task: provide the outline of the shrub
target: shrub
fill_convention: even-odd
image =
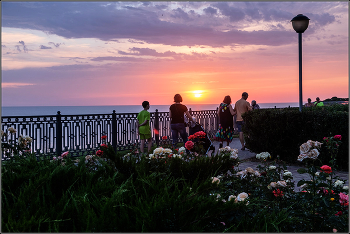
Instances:
[[[308,140],[313,139],[321,142],[325,136],[342,135],[342,140],[343,144],[340,146],[337,161],[340,169],[347,170],[348,166],[349,144],[348,131],[349,127],[348,118],[348,111],[343,110],[347,105],[335,105],[323,108],[304,108],[302,112],[295,108],[273,109],[262,109],[248,112],[243,115],[245,123],[243,130],[245,134],[247,148],[254,152],[258,153],[264,151],[269,151],[274,158],[278,155],[281,159],[290,162],[295,162],[299,154],[299,146]],[[323,161],[330,161],[330,156],[323,147],[320,154]]]

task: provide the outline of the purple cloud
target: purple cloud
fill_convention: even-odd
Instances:
[[[207,14],[212,15],[216,15],[217,13],[217,9],[216,9],[212,7],[208,7],[202,10]]]
[[[24,41],[19,41],[18,43],[22,45],[23,49],[23,50],[25,53],[29,51],[28,50],[26,46]],[[19,46],[16,46],[18,51],[20,52]]]
[[[51,47],[47,47],[43,45],[40,45],[40,49],[53,49]]]
[[[54,45],[57,49],[62,43],[58,43],[50,42],[47,44],[51,44]],[[65,43],[63,43],[63,44],[64,44]]]
[[[2,7],[2,27],[8,27],[39,30],[67,38],[97,38],[104,41],[120,39],[129,39],[146,43],[152,43],[177,46],[188,46],[203,45],[215,47],[220,47],[235,44],[269,45],[271,46],[288,44],[294,42],[291,30],[280,27],[267,31],[257,31],[251,32],[238,30],[235,23],[244,20],[250,21],[254,20],[277,21],[277,23],[288,22],[295,16],[295,9],[299,9],[299,3],[269,3],[251,2],[247,3],[239,2],[216,2],[178,3],[178,8],[172,9],[164,4],[153,3],[147,4],[137,4],[121,2],[112,2],[107,5],[97,2],[3,2]],[[335,17],[328,13],[305,13],[314,23],[313,29],[307,29],[310,36],[317,28],[334,22]],[[219,12],[233,23],[227,27],[237,29],[225,32],[217,30],[215,26],[226,26],[226,22],[216,16]],[[199,10],[200,6],[205,6],[203,16],[211,13],[212,17],[200,17],[202,24],[194,24],[200,15],[187,7],[194,7]],[[318,3],[319,9],[323,5]],[[213,24],[213,16],[216,21]],[[173,20],[168,21],[169,17]]]

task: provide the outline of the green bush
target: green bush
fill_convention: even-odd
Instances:
[[[290,162],[295,162],[299,154],[299,146],[309,140],[313,140],[322,142],[323,138],[336,135],[342,135],[342,143],[339,149],[337,161],[340,169],[344,170],[348,170],[349,138],[348,105],[334,105],[321,108],[303,108],[302,113],[296,108],[272,109],[261,109],[248,112],[243,115],[245,123],[243,130],[245,134],[246,146],[252,151],[258,153],[267,151],[274,157],[278,156],[283,160]],[[325,162],[330,160],[327,150],[322,147],[320,159]]]

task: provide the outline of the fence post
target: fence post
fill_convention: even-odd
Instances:
[[[216,116],[216,121],[217,119],[216,124],[216,129],[219,129],[219,120],[220,122],[218,115],[217,117],[217,113],[215,116]],[[216,109],[216,113],[218,112],[218,106]]]
[[[61,116],[61,112],[59,111],[57,112],[56,123],[56,150],[57,156],[60,156],[62,153],[62,127]]]
[[[159,116],[158,109],[156,109],[154,123],[154,127],[155,139],[157,147],[159,146]]]
[[[115,152],[117,152],[117,127],[116,112],[117,111],[113,110],[112,117],[112,146]]]

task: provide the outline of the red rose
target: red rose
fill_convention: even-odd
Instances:
[[[101,135],[101,139],[104,139],[102,140],[107,139],[107,135],[103,135],[102,137]]]
[[[335,216],[339,216],[342,215],[342,211],[340,211],[336,213]]]
[[[104,147],[108,148],[107,147],[107,145],[106,144],[102,144],[99,146]]]
[[[196,136],[195,135],[191,135],[187,138],[190,140],[192,140],[196,138]]]
[[[189,150],[190,150],[194,147],[194,143],[191,141],[187,141],[185,144],[185,148]]]
[[[96,153],[96,155],[100,157],[101,156],[103,155],[103,151],[102,150],[98,150]]]
[[[167,136],[163,136],[162,138],[163,140],[167,140]]]
[[[205,132],[201,131],[197,132],[194,134],[194,135],[199,138],[205,138],[206,134]]]
[[[334,139],[339,140],[341,140],[342,136],[340,135],[336,135],[335,134]]]
[[[330,174],[332,171],[331,167],[330,167],[327,165],[322,165],[324,166],[320,167],[321,171],[325,173]]]
[[[283,197],[284,196],[283,191],[282,191],[278,189],[276,190],[274,190],[273,193],[275,197]]]

